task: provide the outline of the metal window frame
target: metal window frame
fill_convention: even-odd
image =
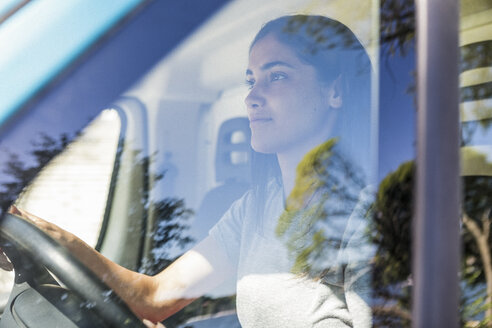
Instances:
[[[459,0],[416,0],[417,36],[417,92],[418,96],[417,109],[418,131],[417,160],[416,210],[414,215],[413,256],[413,275],[414,279],[413,298],[413,327],[458,327],[459,287],[460,238],[459,233],[460,193],[459,140],[459,85],[458,81],[459,43]]]

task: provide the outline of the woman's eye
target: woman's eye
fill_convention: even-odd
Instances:
[[[270,78],[271,81],[275,81],[285,79],[287,76],[283,73],[273,72],[275,73],[271,73]]]

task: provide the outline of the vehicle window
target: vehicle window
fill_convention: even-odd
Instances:
[[[492,314],[491,309],[492,285],[491,238],[490,240],[491,206],[490,191],[492,170],[491,161],[492,140],[491,136],[492,108],[492,28],[492,3],[484,1],[461,1],[460,38],[461,59],[460,66],[460,105],[462,138],[461,143],[462,175],[462,204],[463,208],[461,237],[463,246],[461,283],[462,295],[461,320],[465,326],[477,326],[489,324]]]
[[[413,286],[411,266],[412,260],[411,252],[412,220],[414,204],[413,197],[416,148],[416,87],[415,7],[413,1],[381,1],[380,6],[381,19],[380,23],[379,102],[379,157],[377,188],[369,231],[370,238],[376,249],[374,258],[373,277],[373,327],[410,327],[412,323],[411,318],[412,290]]]
[[[226,254],[236,271],[223,283],[163,322],[169,327],[239,326],[239,321],[250,320],[247,312],[282,305],[287,326],[302,322],[315,311],[300,300],[318,293],[330,300],[319,304],[315,314],[322,317],[331,315],[354,326],[405,327],[412,326],[412,220],[414,204],[416,137],[416,78],[415,5],[413,1],[384,0],[307,1],[297,0],[259,1],[231,0],[135,80],[132,87],[119,94],[104,108],[88,108],[87,112],[43,108],[39,111],[19,113],[1,144],[0,196],[2,212],[13,203],[74,233],[110,259],[130,269],[155,276],[186,251],[196,248],[200,241],[211,236],[222,248],[210,257]],[[462,1],[460,41],[463,202],[462,229],[463,252],[461,321],[464,325],[485,324],[489,321],[492,273],[489,236],[491,155],[491,70],[492,36],[490,30],[492,8],[487,1]],[[337,56],[332,61],[344,69],[314,74],[334,74],[318,88],[333,91],[330,110],[339,110],[329,135],[324,135],[323,142],[302,152],[290,190],[287,186],[282,158],[286,146],[304,144],[307,128],[298,130],[294,123],[319,129],[305,117],[320,114],[316,94],[302,82],[275,95],[275,88],[290,81],[284,71],[267,71],[280,64],[292,70],[284,57],[255,66],[253,38],[265,23],[282,15],[302,14],[327,16],[344,24],[356,37],[347,37],[342,27],[327,39],[322,32],[331,26],[324,19],[312,20],[293,15],[283,33],[296,35],[303,30],[315,40],[304,52],[294,52],[299,66],[317,67],[309,58],[334,47],[331,39],[345,45],[350,65]],[[276,110],[287,125],[261,130],[254,121],[276,121],[263,115]],[[259,109],[261,99],[278,100],[252,116],[252,108]],[[285,117],[280,114],[295,106],[307,112],[291,111]],[[299,100],[299,89],[308,95]],[[264,53],[286,54],[288,50]],[[293,281],[302,283],[290,289]]]
[[[412,2],[378,1],[317,3],[298,1],[258,3],[232,1],[158,63],[110,106],[87,125],[87,115],[70,118],[81,132],[78,136],[59,140],[64,150],[47,165],[24,191],[16,204],[62,225],[67,218],[76,234],[83,235],[80,225],[91,221],[92,235],[87,239],[106,256],[130,268],[150,274],[159,272],[178,256],[204,238],[234,203],[255,187],[263,172],[271,159],[254,152],[250,146],[252,136],[244,100],[250,91],[244,82],[251,42],[255,34],[267,21],[286,14],[305,13],[329,16],[347,25],[361,43],[371,60],[368,83],[364,85],[367,102],[363,111],[348,114],[340,128],[351,132],[353,137],[340,136],[340,151],[328,156],[332,164],[321,187],[331,191],[313,198],[326,197],[326,212],[310,218],[321,236],[327,228],[321,244],[308,242],[301,253],[290,254],[296,264],[291,270],[306,270],[307,274],[322,275],[328,285],[338,286],[341,272],[349,265],[342,259],[339,266],[323,269],[324,261],[335,261],[342,244],[352,259],[355,246],[367,261],[372,260],[375,266],[370,269],[369,292],[361,296],[367,304],[360,320],[371,320],[376,325],[409,325],[411,284],[410,231],[412,176],[412,161],[414,157],[414,76],[415,70],[413,33],[414,25],[414,7]],[[167,321],[170,326],[180,324],[195,316],[212,314],[235,309],[236,276]],[[295,247],[295,222],[287,211],[281,218],[280,239],[289,247]],[[94,179],[79,169],[62,178],[62,189],[49,192],[61,172],[65,172],[76,164],[90,171]],[[293,196],[286,195],[286,207],[313,190],[300,183]],[[79,182],[81,178],[86,185],[97,179],[97,191],[70,186],[69,181]],[[347,93],[347,102],[355,108],[359,99]],[[252,252],[246,257],[262,261],[260,252]],[[95,170],[95,165],[104,165],[104,175]],[[89,151],[85,158],[74,154],[79,151]],[[305,22],[293,20],[292,25],[302,27]],[[302,211],[294,209],[291,213],[302,216]],[[265,238],[259,229],[252,234]],[[349,139],[360,140],[352,147]],[[48,144],[52,139],[41,136]],[[37,126],[36,119],[29,126]],[[351,74],[362,74],[354,69]]]
[[[82,234],[80,224],[89,222],[83,216],[91,216],[91,229],[97,233],[90,237],[91,244],[111,259],[130,268],[154,275],[207,235],[224,214],[258,184],[272,159],[253,151],[250,146],[252,136],[244,100],[250,91],[244,82],[252,38],[267,21],[283,15],[301,12],[329,16],[347,25],[365,49],[370,62],[360,62],[362,71],[370,72],[361,87],[364,96],[346,97],[347,106],[364,107],[362,111],[347,114],[339,128],[354,135],[340,138],[340,151],[328,156],[332,164],[320,187],[331,192],[314,194],[315,204],[324,204],[326,212],[312,216],[312,225],[323,239],[320,245],[307,239],[302,254],[295,251],[289,255],[295,264],[291,271],[322,277],[328,286],[339,286],[343,271],[349,265],[338,250],[343,244],[353,263],[367,261],[375,255],[377,275],[369,271],[368,292],[359,296],[366,302],[359,320],[368,320],[384,324],[391,313],[393,323],[403,324],[409,321],[409,256],[402,259],[398,255],[408,253],[409,230],[402,227],[396,234],[383,223],[389,220],[404,220],[392,212],[376,211],[379,221],[370,209],[376,189],[393,197],[393,183],[412,183],[411,179],[384,183],[407,168],[404,163],[414,158],[414,95],[412,91],[414,64],[413,33],[401,38],[395,37],[404,27],[393,25],[401,16],[410,17],[405,23],[413,29],[413,3],[401,8],[390,2],[334,2],[327,4],[298,1],[271,3],[232,1],[158,63],[110,106],[87,125],[87,115],[70,118],[81,130],[80,135],[60,141],[65,149],[39,173],[17,202],[20,206],[60,224],[68,217],[76,234]],[[225,283],[165,322],[172,327],[200,315],[207,315],[235,309],[237,276]],[[75,152],[86,147],[93,154],[104,152],[96,161],[105,163],[104,179],[96,178],[100,193],[70,186],[68,182],[82,179],[87,183],[92,179],[78,170],[63,179],[62,197],[50,195],[43,190],[51,187],[58,174],[50,171],[65,170],[76,164],[89,168],[97,163],[90,158],[73,157]],[[303,216],[303,210],[295,209],[279,217],[279,242],[295,248],[297,226],[290,216]],[[286,207],[313,191],[308,184],[298,184],[292,197],[286,194]],[[265,238],[259,224],[266,224],[268,218],[259,218],[252,234]],[[266,260],[251,248],[249,262]],[[323,268],[325,261],[341,261],[331,269]],[[115,119],[111,126],[100,125],[108,115]],[[395,254],[388,240],[398,244],[401,252]],[[355,64],[346,74],[361,75]],[[404,199],[394,206],[411,206],[409,199]],[[292,21],[293,26],[304,27],[303,19]],[[329,150],[338,143],[334,139],[324,146]],[[80,196],[71,195],[67,190],[76,189]],[[384,209],[390,205],[382,201],[377,205]],[[362,255],[358,258],[353,253],[356,247]],[[43,210],[36,207],[36,201],[42,203]],[[384,267],[391,267],[390,273],[384,272]],[[317,203],[318,196],[327,203]],[[268,296],[276,299],[272,289]],[[381,10],[381,22],[376,13]],[[353,86],[352,93],[360,92]],[[57,206],[66,202],[68,207]],[[395,292],[387,297],[388,290]],[[60,209],[60,217],[54,211]]]

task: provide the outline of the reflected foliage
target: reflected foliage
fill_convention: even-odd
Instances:
[[[294,261],[292,272],[299,274],[306,274],[312,277],[321,277],[333,267],[337,260],[338,251],[342,248],[343,237],[349,234],[351,238],[354,231],[348,232],[349,218],[359,200],[359,194],[364,186],[364,180],[359,171],[354,168],[352,164],[337,151],[336,147],[337,139],[332,139],[308,152],[298,166],[295,186],[286,201],[286,208],[280,217],[276,229],[276,233],[285,243],[291,257]],[[365,213],[361,213],[363,218]]]
[[[149,171],[149,168],[159,154],[155,153],[150,156],[143,156],[140,150],[133,150],[131,158],[133,159],[131,165],[123,170],[125,172],[118,172],[130,176],[135,176],[142,181],[136,184],[138,188],[132,192],[132,206],[128,211],[128,215],[135,216],[134,221],[144,223],[140,228],[143,242],[150,239],[150,254],[143,254],[138,271],[149,275],[153,275],[159,272],[170,264],[175,258],[170,256],[170,250],[175,249],[182,250],[194,240],[188,234],[189,227],[188,222],[194,213],[191,209],[186,206],[184,199],[180,199],[175,197],[165,197],[161,199],[150,199],[150,194],[152,190],[151,186],[159,186],[158,182],[166,178],[166,172],[153,173]],[[117,157],[117,162],[121,155],[123,149],[119,146]],[[117,171],[122,171],[121,166]],[[149,220],[149,214],[153,216]]]
[[[148,156],[142,156],[140,150],[134,150],[131,157],[133,161],[130,166],[119,174],[132,175],[132,172],[141,172],[141,179],[142,183],[137,183],[138,189],[133,191],[134,203],[129,211],[128,215],[138,215],[134,219],[138,222],[144,222],[144,225],[140,227],[143,241],[150,240],[150,250],[148,254],[143,254],[137,271],[150,275],[155,275],[174,261],[176,257],[169,254],[172,249],[182,250],[194,241],[188,234],[189,226],[188,221],[194,214],[193,210],[187,207],[184,200],[176,197],[165,197],[161,199],[150,199],[151,187],[160,185],[158,182],[165,179],[166,175],[166,171],[156,173],[150,172],[149,168],[158,155],[158,153]],[[120,158],[123,149],[119,146],[117,158]],[[148,215],[152,215],[152,220]]]
[[[303,53],[310,56],[315,56],[324,52],[325,51],[331,51],[335,49],[343,50],[344,49],[354,49],[360,47],[359,41],[346,32],[346,28],[338,22],[328,20],[324,17],[316,17],[299,15],[289,19],[287,26],[285,26],[284,31],[287,35],[297,36],[298,35],[304,35],[308,38],[309,42],[307,47],[302,48]]]
[[[394,55],[404,56],[413,50],[415,35],[416,22],[415,17],[415,2],[407,0],[380,0],[380,23],[379,30],[381,50],[382,57],[396,56]],[[350,37],[342,30],[341,26],[324,21],[309,20],[307,17],[300,17],[296,19],[292,19],[286,29],[286,33],[291,33],[295,35],[301,28],[307,30],[306,34],[310,36],[312,40],[312,47],[304,50],[312,55],[324,50],[340,47],[348,49],[352,47],[358,47],[358,42]],[[331,31],[329,38],[326,34],[326,31]]]
[[[373,284],[375,301],[374,312],[374,327],[403,327],[410,326],[411,314],[410,310],[411,286],[411,240],[412,200],[414,181],[414,172],[415,168],[413,162],[407,162],[384,178],[380,184],[373,207],[373,217],[369,231],[370,239],[378,249],[374,258]]]
[[[463,267],[462,271],[464,287],[464,320],[476,319],[480,319],[480,326],[488,327],[492,326],[492,241],[490,237],[492,224],[492,176],[465,176],[463,179],[463,186],[462,241],[464,249],[463,256]],[[492,163],[487,159],[486,155],[476,152],[474,162],[479,162],[478,165],[492,170]]]
[[[490,237],[492,221],[491,211],[492,205],[492,164],[485,153],[476,152],[473,147],[463,148],[462,156],[465,160],[464,171],[463,186],[462,241],[464,250],[463,254],[462,283],[463,296],[462,303],[462,318],[463,324],[469,327],[492,327],[492,242]],[[492,109],[488,101],[492,98],[492,84],[487,77],[487,72],[492,66],[492,40],[484,40],[461,46],[461,52],[460,69],[463,86],[460,91],[460,101],[464,110],[461,119],[466,121],[461,125],[462,137],[461,144],[465,146],[476,145],[490,145],[490,129],[492,122]],[[488,33],[485,37],[489,39],[492,35]],[[474,120],[469,121],[470,117]]]
[[[149,257],[144,259],[140,271],[151,274],[158,272],[160,268],[167,266],[173,259],[169,257],[168,250],[174,247],[183,248],[193,241],[186,233],[189,227],[186,222],[194,212],[185,206],[184,200],[175,198],[167,198],[156,201],[149,201],[149,179],[160,180],[164,178],[164,174],[149,174],[148,167],[157,154],[150,156],[141,156],[139,151],[133,151],[133,161],[123,174],[129,174],[133,171],[143,171],[143,183],[138,184],[139,188],[132,193],[134,202],[131,206],[129,216],[133,213],[146,213],[151,208],[155,211],[156,220],[150,236],[153,248]],[[6,177],[6,181],[1,183],[0,200],[1,211],[5,212],[11,204],[15,202],[25,188],[29,188],[29,184],[36,176],[53,158],[64,150],[70,139],[67,135],[63,135],[58,138],[54,138],[47,135],[41,135],[38,140],[32,142],[32,148],[27,155],[27,159],[21,159],[20,155],[12,152],[8,153],[9,158],[1,172]],[[120,146],[117,151],[117,166],[123,150]],[[146,238],[145,229],[142,229],[142,236]],[[134,218],[140,222],[142,218]],[[112,185],[116,183],[114,178]],[[143,212],[137,209],[142,208]]]
[[[142,264],[139,271],[150,275],[154,275],[161,271],[171,263],[175,258],[170,257],[169,250],[175,247],[182,249],[192,242],[192,238],[186,235],[189,225],[185,224],[194,213],[193,211],[185,206],[184,200],[176,198],[166,198],[151,205],[153,206],[156,213],[156,219],[151,233],[152,245],[151,253],[143,259]]]
[[[149,200],[150,187],[148,182],[152,180],[154,186],[159,181],[165,179],[166,172],[158,174],[151,174],[148,168],[157,155],[149,156],[142,156],[140,151],[132,151],[132,161],[129,167],[122,167],[118,160],[124,151],[121,145],[117,151],[116,170],[123,174],[131,174],[131,172],[142,172],[137,175],[145,182],[138,184],[139,188],[133,191],[132,200],[133,204],[129,207],[130,215],[141,213],[145,215],[152,209],[154,219],[152,228],[148,234],[142,229],[141,233],[143,238],[151,238],[151,252],[142,259],[139,271],[151,275],[156,274],[169,265],[175,258],[170,255],[170,250],[185,249],[193,240],[188,234],[188,221],[195,213],[185,205],[184,200],[174,197],[167,197],[155,201]],[[36,142],[32,142],[32,148],[27,154],[27,159],[21,159],[20,155],[13,152],[7,152],[9,157],[2,169],[2,173],[5,177],[1,183],[0,204],[2,211],[6,211],[11,204],[15,202],[20,194],[25,190],[40,171],[57,155],[63,152],[71,138],[65,135],[55,138],[45,135],[41,135]],[[218,298],[202,297],[169,319],[169,327],[174,327],[192,317],[234,309],[235,305],[235,295]],[[136,220],[142,221],[142,217],[135,217]],[[111,189],[116,182],[114,178]]]
[[[413,1],[403,0],[381,0],[380,5],[380,24],[379,28],[380,44],[380,53],[381,63],[385,63],[384,69],[393,79],[396,84],[400,78],[395,76],[390,64],[390,59],[394,59],[398,60],[403,57],[412,56],[415,50],[415,30],[416,26],[415,13],[415,5]],[[414,67],[409,73],[412,79],[406,89],[406,93],[414,96],[414,106],[416,106],[416,71]]]
[[[381,182],[374,208],[374,217],[372,221],[371,236],[378,249],[374,265],[374,286],[378,303],[375,309],[375,326],[410,326],[411,266],[411,243],[412,193],[414,178],[414,164],[409,162],[403,164]],[[490,318],[492,314],[490,307],[491,286],[490,233],[490,180],[489,176],[468,176],[463,178],[463,192],[462,237],[464,249],[462,277],[463,294],[461,310],[462,326],[491,326]],[[480,119],[462,124],[462,145],[470,145],[477,144],[477,138],[487,138],[491,122],[489,105],[480,101],[492,98],[492,85],[485,77],[480,81],[480,73],[475,69],[492,67],[492,42],[487,40],[461,46],[460,71],[463,79],[473,77],[473,81],[462,80],[464,86],[460,90],[460,101],[467,109],[467,113]],[[380,41],[382,58],[398,55],[405,56],[413,48],[415,32],[414,3],[406,0],[381,0]],[[476,159],[472,165],[480,168],[480,172],[490,172],[490,164],[482,155],[482,160]],[[407,90],[414,91],[416,86],[412,85]],[[485,140],[484,144],[491,144]]]
[[[326,222],[328,217],[349,216],[358,200],[358,195],[364,184],[354,169],[338,155],[331,151],[335,142],[332,140],[307,155],[298,168],[298,179],[294,190],[287,200],[287,208],[280,218],[276,233],[285,240],[291,254],[295,259],[294,272],[308,273],[315,276],[320,274],[324,269],[315,266],[323,258],[329,258],[329,250],[340,249],[340,235],[332,234],[327,235],[326,227],[322,228],[319,223]],[[380,229],[371,234],[372,242],[391,253],[386,255],[380,254],[381,263],[376,263],[376,279],[384,279],[385,284],[408,280],[410,270],[410,254],[408,251],[401,260],[395,256],[403,249],[409,250],[410,245],[409,222],[411,214],[411,202],[409,190],[405,190],[400,193],[401,201],[405,206],[396,206],[379,213],[379,218],[375,215],[373,219],[377,220],[373,227]],[[401,0],[382,0],[380,4],[380,33],[381,53],[383,57],[404,56],[413,50],[415,34],[415,5],[413,1]],[[335,33],[336,38],[328,39],[322,31],[334,28],[322,26],[317,22],[303,21],[299,18],[287,26],[287,31],[294,33],[304,27],[317,46],[306,50],[311,54],[340,45],[349,48],[356,45],[351,38],[343,39],[345,33]],[[403,185],[411,189],[412,183],[411,164],[406,164],[407,172],[402,172],[401,181],[394,181],[397,177],[388,178],[387,185],[398,183],[397,189]],[[409,293],[405,290],[405,299],[400,300],[404,309],[397,317],[409,318]],[[385,223],[383,218],[389,215],[394,220],[408,223],[396,232],[391,220]],[[384,266],[384,258],[391,258],[395,255],[393,264],[400,267],[395,271]],[[377,207],[392,201],[383,197],[384,193],[380,191],[378,201],[373,205]],[[305,239],[308,234],[311,240],[299,248],[299,240]],[[409,86],[409,90],[413,92],[414,86]],[[389,194],[394,190],[385,190]],[[393,248],[396,244],[400,247]],[[337,167],[334,171],[333,166]]]
[[[12,152],[6,151],[8,158],[1,170],[2,175],[8,178],[4,181],[0,181],[0,215],[6,212],[8,208],[17,198],[22,191],[48,162],[63,150],[67,145],[70,139],[67,134],[63,134],[57,139],[45,134],[41,134],[38,140],[32,142],[32,149],[28,154],[28,159],[23,159],[17,154]]]
[[[150,200],[151,186],[161,186],[160,181],[166,183],[166,171],[157,173],[150,172],[148,168],[156,158],[158,154],[156,153],[149,157],[140,155],[140,151],[134,151],[132,164],[130,170],[143,172],[143,180],[148,182],[140,185],[139,189],[134,192],[139,200],[131,209],[129,215],[134,215],[133,212],[138,213],[135,207],[143,207],[145,216],[150,215],[152,219],[146,218],[145,221],[152,226],[148,234],[143,227],[141,232],[143,237],[150,240],[150,252],[143,255],[138,271],[148,275],[155,275],[167,267],[180,255],[172,256],[171,251],[183,250],[194,241],[188,233],[190,228],[188,223],[191,217],[196,213],[188,207],[183,199],[171,196],[155,200]],[[216,313],[220,311],[231,310],[235,308],[235,295],[225,297],[213,298],[205,296],[198,299],[165,321],[166,327],[175,327],[193,317]],[[121,155],[122,149],[119,149],[117,154]]]
[[[411,268],[412,193],[414,185],[415,165],[413,161],[402,164],[396,171],[391,173],[381,182],[374,206],[372,225],[369,231],[372,240],[377,247],[377,251],[374,261],[374,285],[375,301],[374,314],[376,327],[410,326],[410,300],[412,283]],[[462,239],[464,250],[462,257],[462,295],[460,313],[462,326],[487,327],[491,326],[492,268],[492,241],[490,237],[492,222],[492,176],[464,176],[463,181]],[[483,161],[479,166],[492,166],[485,155],[477,153],[475,161]]]
[[[396,55],[405,56],[412,48],[415,36],[415,5],[413,1],[403,0],[381,0],[380,5],[380,38],[381,52],[383,57],[393,56]]]

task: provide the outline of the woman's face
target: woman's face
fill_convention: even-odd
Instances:
[[[306,152],[326,140],[329,133],[327,123],[330,116],[330,97],[333,97],[333,88],[325,83],[320,82],[314,67],[303,63],[289,47],[277,41],[275,37],[270,34],[259,40],[251,49],[248,68],[246,72],[246,79],[251,89],[245,100],[252,133],[251,145],[254,150],[263,153],[278,153],[296,151]]]

